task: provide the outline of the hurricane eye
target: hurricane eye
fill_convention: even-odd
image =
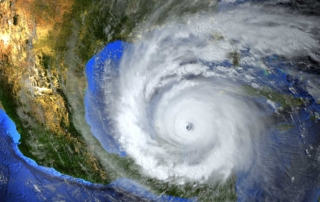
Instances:
[[[187,122],[186,129],[187,130],[189,131],[193,129],[193,124],[189,122],[188,124]]]

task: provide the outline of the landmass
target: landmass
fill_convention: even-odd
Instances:
[[[128,41],[133,40],[132,34],[138,22],[142,22],[156,7],[156,1],[152,1],[152,5],[143,1],[115,1],[109,2],[85,0],[74,0],[70,1],[56,0],[6,0],[0,2],[0,16],[1,24],[0,47],[0,108],[4,109],[16,125],[21,137],[19,148],[24,155],[35,160],[40,165],[53,168],[62,173],[93,182],[107,184],[116,178],[114,173],[106,168],[109,164],[95,153],[102,150],[101,145],[93,137],[85,120],[84,97],[87,83],[84,73],[85,64],[93,55],[97,53],[108,43],[118,39]],[[166,191],[166,194],[188,197],[192,197],[204,192],[203,196],[212,196],[214,190],[220,189],[216,198],[236,200],[235,189],[228,189],[234,185],[235,179],[230,179],[225,187],[201,185],[191,183],[183,187],[175,186],[152,179],[146,178],[141,178],[139,173],[133,169],[132,174],[128,174],[148,185],[152,185],[160,193]],[[281,103],[285,108],[289,104],[300,105],[303,101],[290,97],[286,97],[264,90],[257,91],[247,86],[248,95],[265,97]],[[121,159],[110,154],[105,155],[111,155],[110,159],[117,159],[115,164],[126,172],[126,168],[130,167],[134,164],[130,158]],[[238,66],[241,58],[238,52],[231,52],[230,56],[234,66]],[[159,18],[158,22],[160,23],[166,19]],[[284,129],[291,128],[287,125]]]
[[[16,124],[21,137],[19,148],[24,155],[33,159],[40,165],[54,168],[62,173],[85,179],[92,182],[107,183],[107,174],[98,159],[86,144],[79,131],[75,128],[72,113],[73,108],[69,104],[66,79],[68,68],[64,62],[65,56],[69,48],[67,42],[74,28],[70,24],[71,20],[80,21],[79,6],[83,6],[83,10],[86,5],[76,1],[50,1],[34,0],[14,1],[1,1],[0,6],[0,15],[2,30],[0,42],[1,51],[0,56],[0,96],[1,106]],[[83,81],[78,83],[82,88],[82,97],[85,87],[85,77],[82,73],[78,79]]]

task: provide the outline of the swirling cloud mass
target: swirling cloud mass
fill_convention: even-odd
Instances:
[[[165,180],[172,178],[183,180],[187,179],[199,181],[208,179],[212,175],[226,179],[235,168],[242,169],[248,166],[254,152],[253,138],[261,135],[264,131],[263,121],[259,119],[260,110],[253,102],[240,95],[242,90],[236,81],[239,73],[233,68],[212,64],[218,60],[209,60],[215,57],[218,50],[214,50],[214,40],[210,42],[210,36],[197,36],[186,27],[181,29],[171,28],[155,31],[150,38],[139,44],[135,44],[133,48],[124,54],[121,64],[119,87],[119,100],[115,108],[116,126],[118,130],[119,140],[122,146],[150,176]]]
[[[319,62],[319,45],[316,37],[318,22],[316,18],[291,14],[280,8],[270,8],[266,9],[248,4],[236,7],[237,9],[221,7],[225,11],[212,14],[194,15],[166,22],[162,27],[156,27],[139,35],[134,42],[124,44],[123,54],[117,69],[110,59],[105,61],[103,69],[99,74],[103,100],[99,106],[101,122],[107,122],[107,127],[95,126],[91,120],[92,131],[109,152],[127,154],[140,166],[142,173],[157,179],[182,184],[188,181],[206,182],[211,181],[225,181],[236,173],[248,171],[253,165],[260,162],[262,143],[271,132],[270,128],[274,128],[273,114],[280,114],[283,107],[279,101],[272,99],[272,93],[289,94],[290,89],[287,83],[278,79],[282,74],[266,61],[267,57],[280,56],[290,60],[302,55],[307,55]],[[268,96],[254,96],[248,91],[259,92],[273,92]],[[313,86],[311,94],[319,93]]]

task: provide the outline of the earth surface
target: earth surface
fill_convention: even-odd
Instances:
[[[100,1],[78,0],[68,2],[35,0],[37,1],[1,1],[1,15],[2,31],[1,35],[0,142],[0,201],[222,201],[320,201],[320,37],[320,1],[232,1]]]

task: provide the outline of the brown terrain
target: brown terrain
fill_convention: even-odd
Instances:
[[[72,108],[69,103],[66,94],[67,66],[64,61],[67,48],[66,40],[72,30],[63,31],[61,27],[71,26],[71,22],[66,20],[66,16],[72,9],[73,1],[53,0],[5,0],[0,3],[0,22],[1,27],[0,40],[0,105],[14,121],[21,136],[21,143],[19,147],[23,154],[35,160],[38,164],[55,168],[61,172],[95,182],[105,183],[107,174],[102,168],[98,160],[87,146],[83,138],[74,126],[71,114]],[[81,93],[83,94],[86,83],[82,72],[80,78]]]

